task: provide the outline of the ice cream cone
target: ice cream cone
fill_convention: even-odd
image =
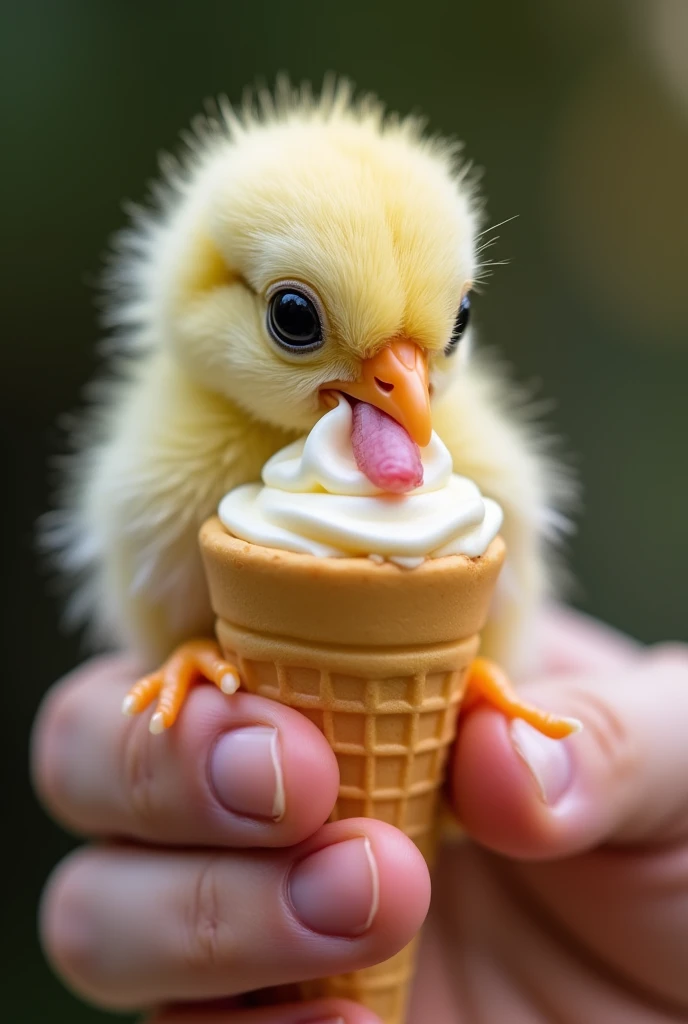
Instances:
[[[506,547],[498,536],[481,557],[473,559],[459,555],[430,559],[412,571],[362,558],[321,558],[262,547],[233,538],[216,517],[203,524],[200,540],[220,644],[227,658],[238,664],[244,688],[299,709],[322,730],[336,754],[340,771],[340,791],[332,819],[363,816],[389,822],[408,834],[431,864],[436,844],[439,794],[469,667],[476,654]],[[306,982],[301,987],[304,997],[335,995],[363,1002],[387,1024],[403,1024],[415,958],[415,942],[381,965],[340,976]]]

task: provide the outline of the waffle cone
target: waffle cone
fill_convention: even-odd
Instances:
[[[376,818],[402,829],[432,864],[438,829],[438,800],[449,748],[455,737],[457,718],[470,664],[475,656],[506,547],[497,537],[480,559],[452,556],[430,560],[411,571],[361,558],[323,559],[258,546],[233,538],[215,517],[203,525],[200,539],[219,641],[227,658],[238,664],[244,688],[300,710],[320,728],[338,757],[341,790],[331,820],[360,816]],[[307,982],[300,987],[304,997],[337,996],[359,1001],[377,1013],[386,1024],[403,1024],[415,959],[416,939],[389,961],[345,975]]]

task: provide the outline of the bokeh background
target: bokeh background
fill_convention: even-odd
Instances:
[[[39,699],[50,683],[82,657],[77,640],[58,631],[59,606],[33,553],[34,520],[48,507],[47,460],[62,448],[58,417],[78,404],[83,385],[97,366],[98,325],[93,292],[107,237],[123,223],[122,198],[140,199],[156,169],[156,153],[175,147],[178,132],[208,97],[225,91],[233,99],[259,75],[269,83],[280,69],[318,83],[327,69],[345,72],[363,88],[379,92],[394,109],[425,111],[433,128],[465,139],[467,154],[481,167],[491,223],[519,215],[500,229],[492,259],[501,262],[474,308],[483,342],[499,348],[521,379],[552,403],[549,418],[578,467],[586,494],[570,558],[577,582],[572,601],[648,642],[668,638],[688,640],[688,120],[688,3],[684,0],[450,0],[325,3],[320,0],[161,3],[118,0],[3,3],[0,33],[2,89],[2,327],[0,393],[2,402],[4,646],[3,713],[4,889],[2,896],[2,1019],[11,1022],[96,1022],[107,1017],[75,1001],[44,966],[35,935],[36,906],[43,879],[73,841],[45,819],[30,794],[26,768],[28,730]]]

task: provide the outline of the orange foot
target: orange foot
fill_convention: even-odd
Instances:
[[[144,710],[157,698],[157,706],[150,723],[150,731],[156,735],[173,725],[193,683],[199,680],[207,680],[214,683],[226,694],[234,694],[241,683],[236,667],[224,660],[219,646],[214,640],[198,639],[187,642],[178,647],[160,669],[142,678],[134,684],[125,698],[122,707],[123,714],[134,715]]]
[[[523,719],[544,735],[554,739],[560,739],[580,730],[583,726],[579,720],[555,715],[520,700],[505,673],[495,663],[480,657],[474,660],[470,667],[466,696],[462,704],[462,710],[467,710],[483,700],[501,711],[509,718],[519,718]]]

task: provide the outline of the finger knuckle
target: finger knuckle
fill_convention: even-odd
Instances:
[[[81,991],[91,992],[100,983],[96,949],[97,945],[89,893],[90,859],[88,851],[78,851],[68,857],[55,869],[46,886],[42,901],[39,927],[42,944],[47,956],[57,971]]]
[[[42,898],[39,917],[40,938],[46,957],[57,973],[80,995],[90,1002],[105,1009],[122,1010],[132,1009],[135,1003],[112,958],[105,953],[107,930],[97,908],[95,893],[102,890],[104,881],[102,857],[96,848],[86,847],[71,854],[57,866],[47,883]]]
[[[31,763],[33,782],[37,795],[48,811],[59,817],[69,800],[70,792],[67,752],[71,749],[75,736],[81,727],[81,716],[78,697],[78,685],[72,680],[54,686],[45,698],[37,716],[33,731],[31,745]]]
[[[52,686],[45,696],[37,712],[31,734],[30,761],[33,785],[39,798],[51,812],[58,814],[71,797],[71,775],[68,769],[71,753],[78,742],[85,726],[84,695],[90,687],[102,685],[105,681],[118,678],[121,673],[120,660],[110,656],[90,660],[77,668]]]
[[[239,944],[224,912],[223,889],[221,878],[221,861],[219,855],[210,855],[196,872],[187,889],[181,919],[183,932],[181,945],[184,967],[195,973],[205,973],[236,961],[239,950]]]

